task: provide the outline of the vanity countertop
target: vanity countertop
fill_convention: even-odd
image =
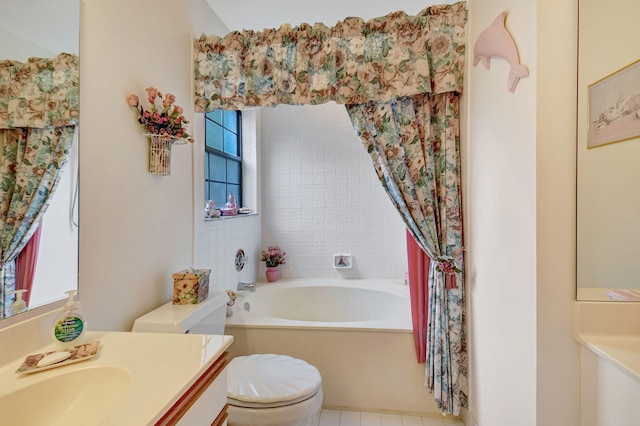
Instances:
[[[579,342],[599,356],[607,360],[616,366],[636,380],[640,382],[640,335],[627,334],[613,335],[589,334],[581,333],[576,337]]]
[[[54,350],[53,344],[23,355],[19,358],[0,366],[0,400],[7,395],[32,385],[37,389],[39,383],[81,369],[100,369],[97,367],[118,367],[128,372],[128,384],[123,390],[116,408],[91,420],[93,425],[152,425],[159,420],[216,360],[232,343],[234,337],[215,335],[147,333],[111,332],[86,332],[84,342],[101,341],[100,348],[96,357],[84,361],[30,374],[15,374],[15,370],[21,365],[27,355],[42,353]],[[60,392],[82,392],[81,386],[70,386],[56,390]],[[32,400],[33,409],[38,409],[38,400]]]

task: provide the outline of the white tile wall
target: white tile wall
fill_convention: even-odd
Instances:
[[[211,269],[210,286],[210,291],[223,291],[227,289],[236,289],[238,281],[251,282],[256,281],[256,274],[259,261],[260,243],[260,217],[256,215],[222,219],[201,223],[198,235],[198,247],[196,261],[196,267]],[[235,268],[235,254],[238,249],[243,249],[248,259],[242,272],[237,272]]]
[[[354,131],[344,106],[329,103],[315,106],[281,106],[262,109],[261,143],[262,233],[263,245],[279,245],[288,252],[287,264],[282,267],[282,275],[291,277],[402,278],[406,268],[405,226],[378,180],[370,158]],[[335,270],[332,266],[332,254],[352,254],[354,266],[352,270]]]

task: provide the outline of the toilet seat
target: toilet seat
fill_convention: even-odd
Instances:
[[[317,368],[299,359],[284,355],[266,354],[255,354],[247,356],[236,357],[228,365],[227,379],[228,383],[227,395],[228,403],[233,406],[247,408],[268,408],[281,407],[302,402],[313,397],[321,390],[321,376]]]
[[[248,402],[235,399],[227,397],[227,402],[231,405],[242,408],[274,408],[287,406],[302,402],[316,395],[319,389],[316,389],[316,391],[308,395],[301,397],[288,401],[283,401],[268,403],[264,403]]]

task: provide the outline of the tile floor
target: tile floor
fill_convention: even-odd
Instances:
[[[423,417],[394,415],[371,413],[342,411],[322,410],[318,426],[464,426],[463,421],[448,419],[443,419],[432,417]]]

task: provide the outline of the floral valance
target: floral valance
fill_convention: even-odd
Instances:
[[[195,56],[195,103],[197,112],[206,112],[215,109],[239,109],[250,106],[274,106],[278,104],[319,104],[332,101],[342,104],[359,104],[369,101],[387,101],[393,98],[425,93],[461,92],[464,64],[466,10],[464,2],[428,7],[415,16],[410,16],[401,11],[367,21],[360,18],[348,18],[331,28],[319,23],[313,25],[305,24],[295,27],[286,24],[277,29],[267,29],[261,32],[247,30],[231,32],[223,38],[203,35],[194,44]]]
[[[0,61],[0,129],[24,127],[35,128],[44,128],[50,126],[64,126],[77,124],[79,115],[79,58],[75,55],[63,53],[53,58],[29,58],[26,63],[8,60]]]

